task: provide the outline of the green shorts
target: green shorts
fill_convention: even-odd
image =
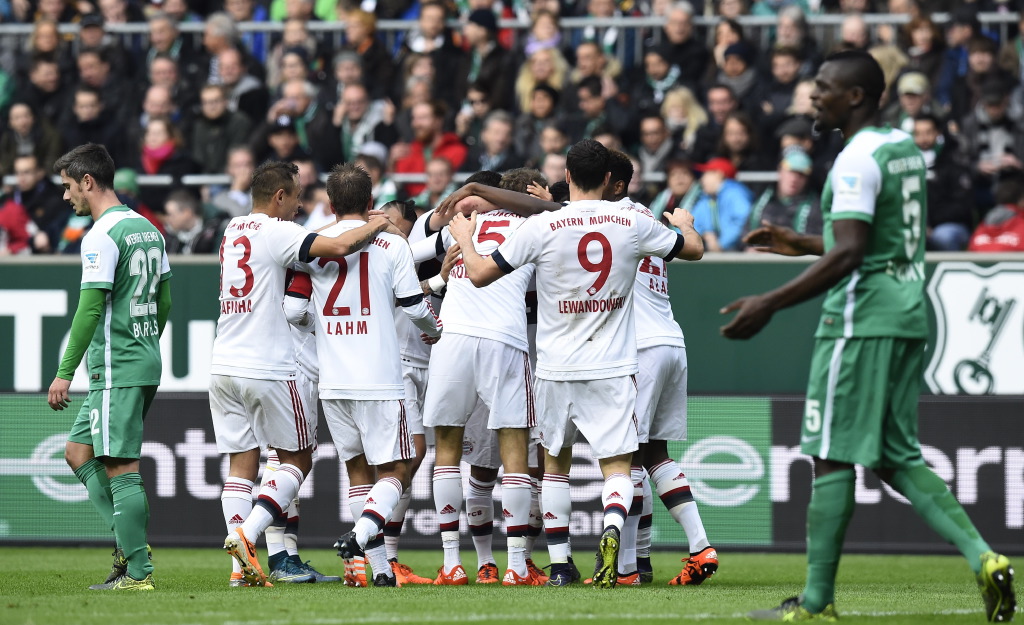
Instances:
[[[925,343],[923,339],[880,338],[816,339],[802,425],[801,450],[810,456],[874,468],[899,468],[923,464],[918,437],[918,401],[922,376]]]
[[[72,427],[68,441],[92,446],[95,456],[136,459],[140,458],[143,439],[143,423],[157,390],[157,386],[142,386],[90,391]]]

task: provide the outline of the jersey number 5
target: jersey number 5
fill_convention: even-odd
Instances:
[[[592,296],[602,289],[609,277],[612,264],[612,251],[610,242],[604,235],[598,232],[592,232],[584,235],[578,245],[578,258],[582,268],[589,272],[598,274],[597,280],[587,289],[587,293]],[[588,248],[591,242],[597,242],[600,247],[601,255],[596,262],[591,261],[588,255]]]
[[[318,265],[325,268],[328,263],[337,263],[339,274],[332,287],[323,308],[324,317],[339,316],[349,316],[351,312],[348,306],[336,306],[337,300],[347,279],[348,265],[344,257],[339,258],[319,258]],[[369,254],[362,251],[359,255],[359,283],[361,316],[369,316],[371,312],[369,288],[368,263]]]
[[[921,233],[922,211],[921,203],[911,196],[921,193],[921,178],[917,176],[909,176],[902,179],[902,190],[903,200],[902,213],[904,228],[904,242],[905,250],[908,260],[913,260],[920,243]]]

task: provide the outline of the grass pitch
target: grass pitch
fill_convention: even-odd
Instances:
[[[156,592],[147,593],[102,593],[88,590],[88,585],[102,581],[110,567],[109,550],[94,548],[36,548],[2,547],[0,557],[8,573],[0,586],[0,624],[180,625],[185,624],[316,625],[390,623],[607,623],[616,625],[677,622],[741,623],[747,610],[771,607],[803,588],[804,556],[730,553],[722,551],[720,572],[700,587],[670,587],[665,584],[681,567],[677,555],[657,554],[654,560],[656,582],[649,587],[602,590],[581,586],[562,588],[504,588],[500,586],[372,588],[351,589],[337,584],[278,585],[273,588],[227,588],[230,560],[220,549],[154,549]],[[984,623],[981,598],[969,569],[961,558],[941,556],[846,556],[840,568],[837,607],[844,622],[887,623]],[[402,551],[402,560],[428,578],[442,561],[439,551]],[[305,550],[303,556],[324,573],[340,574],[341,562],[330,550]],[[590,553],[577,553],[581,571],[593,561]],[[470,549],[464,552],[468,570],[476,560]]]

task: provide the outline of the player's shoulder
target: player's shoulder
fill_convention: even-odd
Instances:
[[[885,159],[894,153],[904,152],[916,148],[910,135],[901,129],[888,127],[877,128],[871,127],[859,131],[850,141],[841,152],[838,159],[849,160],[859,159],[876,161]]]

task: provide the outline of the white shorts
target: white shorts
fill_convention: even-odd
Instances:
[[[465,426],[463,440],[463,451],[462,460],[472,466],[496,469],[501,466],[500,449],[498,438],[498,431],[487,428],[488,411],[485,405],[481,402],[474,411]]]
[[[307,420],[306,401],[295,380],[260,380],[231,376],[211,375],[209,393],[212,418],[219,453],[238,453],[257,448],[271,448],[286,451],[298,451],[313,445]]]
[[[634,410],[637,392],[634,376],[621,376],[607,379],[579,381],[557,381],[537,379],[536,392],[542,445],[552,455],[557,455],[563,449],[572,445],[578,432],[582,433],[591,447],[595,458],[601,459],[633,452],[638,449],[638,427]]]
[[[662,345],[638,350],[639,371],[636,377],[638,386],[636,408],[640,442],[645,443],[651,440],[678,441],[686,440],[687,390],[687,362],[685,347]]]
[[[406,411],[403,400],[378,400],[322,399],[325,417],[340,460],[347,461],[363,453],[369,466],[378,466],[400,460],[407,460],[416,456],[411,432],[408,426]]]
[[[312,451],[314,459],[317,457],[317,431],[319,416],[319,411],[318,382],[312,380],[303,373],[301,369],[297,373],[296,381],[299,391],[305,402],[308,437],[312,444]]]
[[[423,413],[422,409],[427,387],[428,368],[411,366],[405,358],[402,359],[403,382],[405,389],[405,399],[406,413],[410,431],[414,435],[421,435],[425,432],[423,424]]]
[[[426,398],[424,406],[424,424],[429,427],[444,426],[465,427],[470,417],[481,403],[488,409],[487,429],[528,428],[536,423],[533,396],[533,379],[527,353],[499,341],[450,333],[434,345],[431,357]]]

